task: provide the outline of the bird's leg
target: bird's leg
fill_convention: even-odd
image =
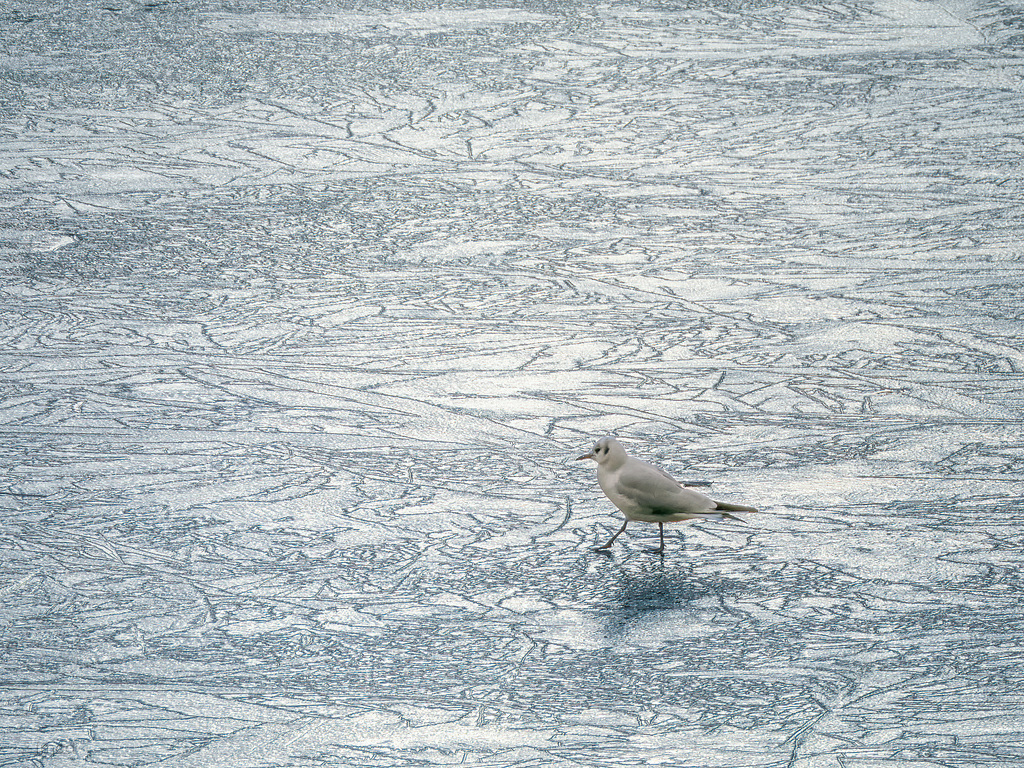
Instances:
[[[627,519],[623,524],[619,531],[615,533],[609,541],[604,545],[596,548],[598,550],[605,550],[610,548],[615,540],[626,528],[628,524],[629,520]]]
[[[655,553],[663,553],[665,548],[664,537],[664,523],[659,522],[660,546],[657,550],[654,550]]]

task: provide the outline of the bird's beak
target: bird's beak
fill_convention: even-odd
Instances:
[[[577,457],[576,461],[588,459],[593,459],[594,457],[592,452],[591,452],[578,457]]]

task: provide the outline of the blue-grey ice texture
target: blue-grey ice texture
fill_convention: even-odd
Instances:
[[[626,0],[622,2],[197,0],[9,0],[0,9],[0,766],[22,768],[336,766],[674,766],[688,768],[957,768],[1024,765],[1024,538],[1021,496],[1024,478],[1024,7],[1011,0]],[[713,481],[712,495],[765,510],[741,523],[671,527],[665,557],[650,554],[658,529],[634,523],[607,557],[592,552],[622,521],[597,488],[593,465],[571,461],[601,434],[616,434],[632,453],[689,479]]]

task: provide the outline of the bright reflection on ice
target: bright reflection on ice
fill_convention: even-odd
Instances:
[[[14,766],[487,765],[693,765],[828,768],[1020,764],[1024,745],[1021,657],[1021,267],[1021,11],[1006,3],[941,2],[538,5],[536,9],[463,7],[113,3],[17,4],[0,13],[5,84],[0,205],[0,422],[4,431],[0,531],[1,757]],[[592,552],[622,521],[576,457],[603,434],[616,434],[633,454],[765,511],[740,523],[668,527],[664,557],[651,556],[658,528],[637,524],[608,557]]]

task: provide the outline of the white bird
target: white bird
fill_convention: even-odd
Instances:
[[[664,523],[696,519],[720,520],[726,518],[741,520],[729,512],[758,512],[754,507],[718,502],[695,490],[685,487],[660,468],[630,456],[613,437],[604,437],[597,441],[590,452],[581,456],[576,460],[592,459],[597,462],[598,482],[604,493],[615,506],[625,514],[626,520],[619,530],[600,550],[609,549],[615,540],[626,528],[630,520],[659,523],[660,541],[659,553],[664,551]]]

